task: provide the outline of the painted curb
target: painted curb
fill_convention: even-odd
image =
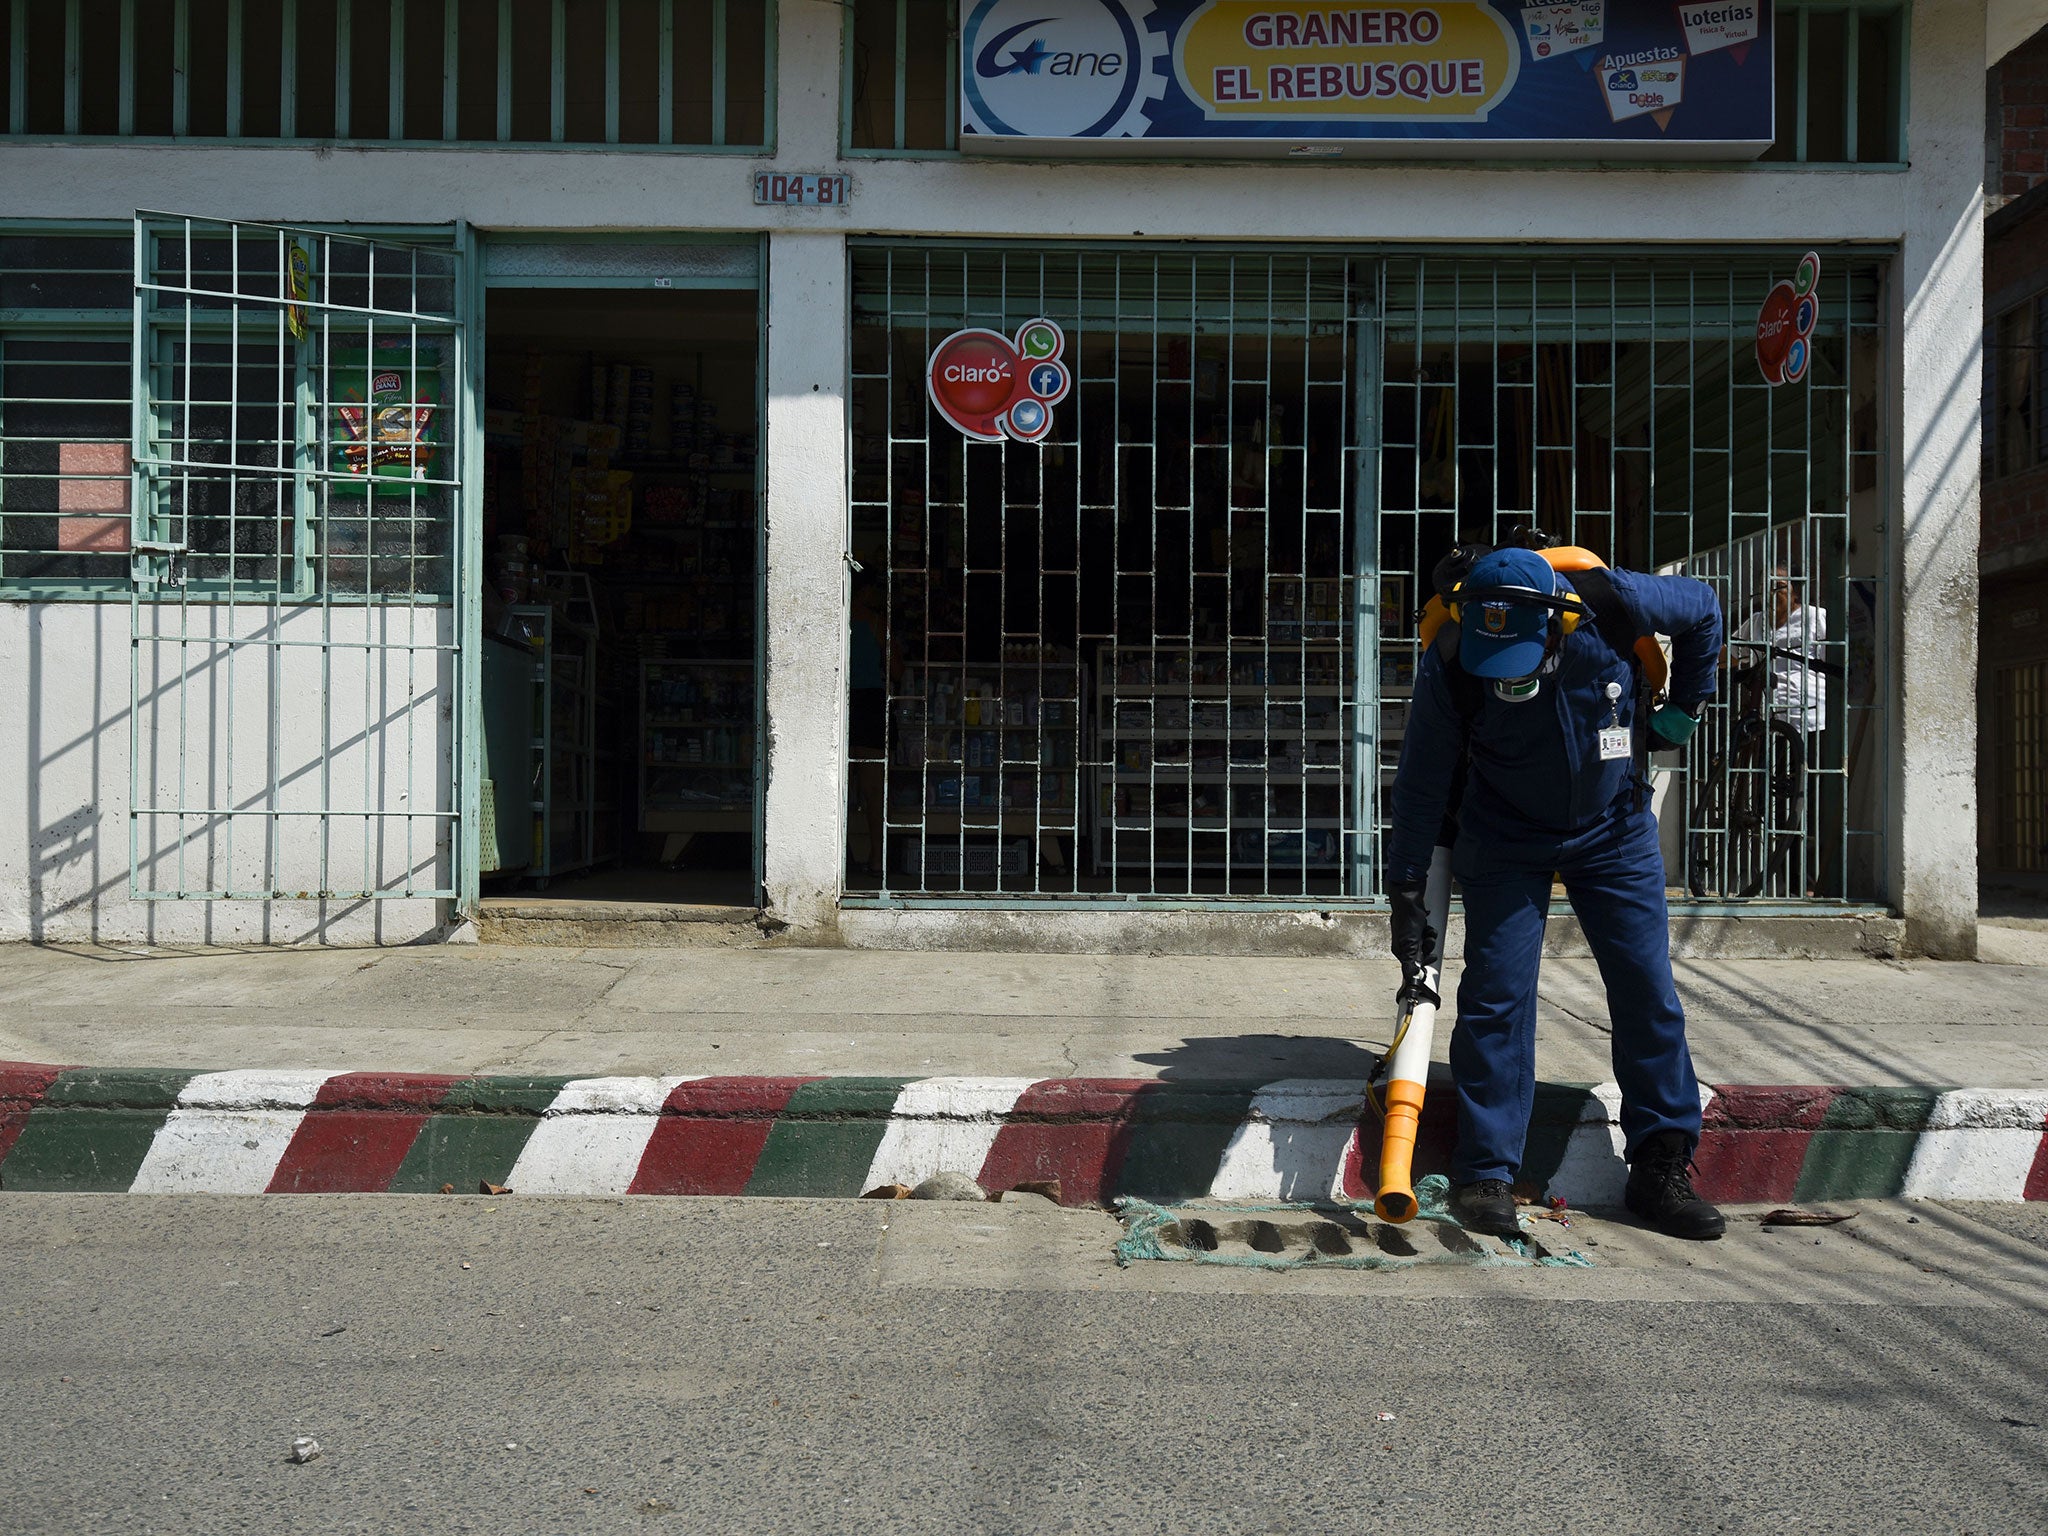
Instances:
[[[97,1069],[0,1062],[0,1190],[159,1193],[471,1192],[485,1185],[552,1195],[694,1194],[845,1198],[948,1171],[968,1173],[993,1192],[1054,1180],[1066,1205],[1097,1205],[1126,1194],[1157,1201],[1369,1199],[1379,1137],[1358,1082],[1294,1079],[1268,1082],[940,1077],[469,1076],[310,1070]],[[1700,1192],[1723,1202],[1915,1198],[2048,1200],[2048,1092],[1984,1089],[1741,1085],[1703,1090],[1703,1137],[1696,1155]],[[1522,1175],[1577,1206],[1617,1205],[1625,1175],[1615,1085],[1539,1084]],[[1415,1174],[1444,1170],[1454,1132],[1452,1095],[1440,1089],[1426,1101]]]

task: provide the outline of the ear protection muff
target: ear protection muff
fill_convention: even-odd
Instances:
[[[1590,612],[1575,591],[1565,591],[1552,598],[1545,598],[1532,591],[1525,598],[1531,605],[1552,608],[1552,625],[1558,634],[1567,636],[1575,632],[1582,620],[1590,617]],[[1453,587],[1450,601],[1446,606],[1450,620],[1462,624],[1462,603],[1456,600],[1463,587],[1462,581]],[[1512,601],[1521,594],[1519,589],[1486,589],[1485,600],[1497,600],[1496,593]]]

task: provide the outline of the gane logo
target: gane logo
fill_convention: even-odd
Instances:
[[[961,44],[972,131],[1001,135],[1054,138],[1097,137],[1109,133],[1126,115],[1140,85],[1139,34],[1123,0],[977,0],[962,23]]]
[[[1028,42],[1018,43],[1019,35],[1050,23],[1051,17],[1021,23],[996,35],[976,54],[976,73],[985,79],[1018,74],[1059,76],[1086,74],[1116,76],[1129,62],[1120,54],[1059,50],[1049,46],[1043,36],[1033,36]],[[1003,55],[1004,49],[1014,44],[1006,59]]]

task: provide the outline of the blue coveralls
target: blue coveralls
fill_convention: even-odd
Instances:
[[[1600,968],[1612,1020],[1612,1054],[1628,1155],[1656,1131],[1679,1130],[1696,1146],[1702,1121],[1698,1090],[1671,971],[1664,872],[1656,825],[1630,759],[1601,761],[1597,734],[1614,716],[1633,733],[1650,729],[1637,715],[1632,669],[1589,620],[1563,638],[1558,665],[1533,701],[1505,703],[1482,681],[1476,691],[1483,701],[1469,722],[1460,711],[1437,645],[1421,661],[1393,795],[1388,877],[1394,883],[1424,879],[1462,759],[1468,760],[1452,862],[1465,913],[1465,949],[1450,1056],[1459,1100],[1459,1138],[1451,1170],[1454,1182],[1514,1178],[1521,1163],[1533,1098],[1538,970],[1554,875],[1560,875]],[[1698,580],[1609,571],[1615,592],[1631,610],[1633,633],[1672,637],[1671,702],[1690,708],[1714,693],[1723,621],[1714,592]],[[1620,683],[1620,699],[1610,705],[1607,683]]]

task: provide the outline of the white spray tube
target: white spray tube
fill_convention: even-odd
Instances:
[[[1412,1186],[1412,1160],[1431,1057],[1437,1006],[1419,998],[1412,1005],[1404,1004],[1396,1023],[1396,1043],[1388,1067],[1380,1176],[1374,1210],[1383,1220],[1401,1224],[1413,1219],[1418,1209]],[[1440,995],[1451,883],[1450,848],[1438,845],[1433,852],[1423,895],[1435,943],[1423,966],[1423,982]]]

